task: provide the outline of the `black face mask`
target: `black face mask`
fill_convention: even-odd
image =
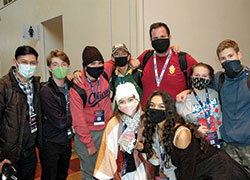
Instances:
[[[226,61],[222,63],[222,66],[225,70],[226,75],[230,78],[234,78],[238,76],[237,75],[241,72],[243,68],[241,64],[240,60],[229,60],[231,61]]]
[[[155,109],[150,108],[148,111],[149,117],[153,123],[157,123],[156,124],[161,122],[166,119],[166,117],[165,110],[161,110]]]
[[[170,44],[169,39],[156,39],[158,40],[153,40],[152,43],[153,48],[157,51],[155,52],[162,53],[163,53],[167,51],[169,47]]]
[[[115,65],[121,67],[122,67],[128,64],[128,56],[124,56],[126,57],[115,57]]]
[[[99,67],[87,67],[87,69],[86,70],[89,75],[96,79],[103,73],[104,67],[105,66],[101,66]]]
[[[209,79],[199,78],[191,78],[193,87],[199,90],[202,90],[206,88],[211,82]]]

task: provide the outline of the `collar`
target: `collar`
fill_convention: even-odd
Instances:
[[[133,70],[129,67],[131,66],[128,66],[128,70],[125,75],[121,74],[119,75],[122,77],[123,77],[129,74],[133,74],[132,73]],[[115,75],[118,76],[118,75],[119,70],[117,66],[115,70]]]
[[[20,83],[22,85],[26,85],[32,83],[33,79],[33,77],[32,77],[26,82],[22,82],[16,75],[16,69],[12,69],[14,70],[12,71],[14,76],[20,86]]]

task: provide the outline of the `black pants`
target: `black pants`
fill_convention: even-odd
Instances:
[[[17,171],[17,174],[15,175],[18,179],[19,180],[34,180],[35,176],[35,174],[37,163],[37,158],[35,148],[32,148],[25,152],[22,152],[20,156],[20,160],[18,161],[16,165],[14,165]]]
[[[43,144],[43,149],[40,153],[40,157],[42,172],[41,180],[66,180],[68,175],[69,161],[70,161],[71,153],[71,142],[70,139],[68,143],[64,145],[51,142],[47,142]]]

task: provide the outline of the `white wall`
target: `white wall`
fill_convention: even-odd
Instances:
[[[153,22],[161,21],[166,23],[169,26],[172,36],[173,43],[178,44],[182,50],[190,53],[197,61],[201,61],[211,64],[217,71],[221,68],[217,60],[216,53],[216,48],[221,41],[225,39],[232,39],[239,43],[240,48],[243,53],[243,63],[250,66],[250,34],[249,36],[250,28],[250,0],[174,0],[144,0],[144,28],[145,26],[144,36],[146,37],[145,46],[147,48],[151,47],[149,40],[149,35],[148,31],[150,26]]]
[[[150,24],[157,21],[162,21],[168,24],[171,30],[173,42],[179,45],[182,50],[188,52],[199,61],[203,61],[212,65],[216,70],[220,69],[215,52],[217,46],[220,41],[228,38],[236,40],[239,44],[243,52],[243,63],[250,66],[250,38],[249,34],[250,30],[250,1],[248,0],[179,0],[172,1],[168,0],[76,0],[72,1],[64,0],[32,0],[18,0],[8,6],[0,10],[0,76],[5,75],[12,64],[12,60],[16,47],[25,44],[33,46],[39,53],[39,66],[37,74],[43,77],[46,69],[42,63],[46,58],[45,51],[43,45],[43,34],[41,33],[39,41],[26,40],[22,38],[22,24],[38,24],[42,33],[43,27],[41,23],[58,16],[63,16],[63,39],[64,51],[69,55],[71,62],[71,71],[77,69],[81,69],[81,56],[83,48],[87,45],[95,45],[102,53],[105,59],[109,59],[111,52],[111,45],[120,41],[125,42],[128,46],[132,53],[133,57],[137,57],[144,49],[151,47],[148,32]]]
[[[61,15],[63,16],[63,40],[64,50],[70,58],[72,71],[76,69],[81,69],[81,55],[84,47],[88,45],[95,45],[101,52],[106,60],[110,59],[112,44],[119,42],[125,42],[134,55],[138,50],[137,35],[143,33],[138,33],[137,17],[138,15],[137,8],[138,4],[141,0],[78,0],[71,1],[65,0],[55,0],[51,1],[47,0],[38,0],[34,1],[26,0],[17,0],[17,1],[8,6],[0,11],[0,18],[2,19],[0,22],[0,59],[5,62],[1,66],[0,76],[6,74],[11,64],[11,60],[14,54],[16,48],[20,45],[27,44],[32,46],[40,53],[39,62],[38,74],[44,77],[45,69],[43,61],[46,59],[45,51],[43,45],[43,34],[40,33],[40,40],[34,41],[26,40],[22,39],[22,24],[38,24],[42,33],[43,31],[43,27],[41,23],[48,20]]]

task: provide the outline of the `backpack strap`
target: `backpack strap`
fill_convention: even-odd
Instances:
[[[219,77],[218,90],[218,95],[220,103],[221,103],[221,97],[220,92],[225,78],[224,75],[225,73],[224,72],[220,74]]]
[[[178,55],[179,64],[180,68],[184,75],[186,82],[186,87],[189,88],[188,78],[187,71],[187,66],[188,68],[187,64],[186,55],[188,53],[184,52],[180,52]]]
[[[181,71],[184,73],[185,81],[186,79],[186,85],[188,89],[189,86],[188,80],[187,69],[187,65],[186,54],[188,53],[184,52],[180,52],[178,55],[178,58]],[[144,55],[143,60],[142,69],[144,69],[148,61],[153,54],[154,52],[154,50],[150,50]]]
[[[105,79],[109,82],[109,79],[107,74],[104,70],[103,73],[104,74],[102,74]]]
[[[250,91],[250,72],[248,72],[248,76],[247,83],[249,91]]]
[[[154,50],[150,50],[144,55],[143,60],[142,69],[144,69],[148,61],[153,54],[154,52]]]
[[[81,98],[83,102],[83,109],[86,105],[87,101],[87,95],[85,90],[80,87],[72,81],[71,85],[71,89],[72,87],[78,94]],[[107,73],[103,71],[103,75],[102,73],[103,77],[107,80],[108,83],[109,81],[109,79]]]
[[[87,99],[87,95],[85,90],[81,88],[76,84],[73,82],[72,81],[71,88],[72,88],[76,91],[81,98],[83,102],[83,109],[86,105]]]
[[[117,75],[115,73],[115,68],[112,72],[111,79],[110,81],[113,87],[112,97],[111,98],[111,102],[113,102],[115,96],[116,90],[115,84],[117,77]]]
[[[53,96],[59,104],[61,107],[62,103],[61,100],[59,96],[57,96],[55,89],[51,86],[49,82],[47,81],[48,82],[43,82],[41,83],[41,87],[45,87],[49,88],[52,93]]]
[[[142,82],[141,78],[139,74],[138,69],[136,69],[132,71],[132,74],[133,78],[137,84],[141,89],[143,89]]]

